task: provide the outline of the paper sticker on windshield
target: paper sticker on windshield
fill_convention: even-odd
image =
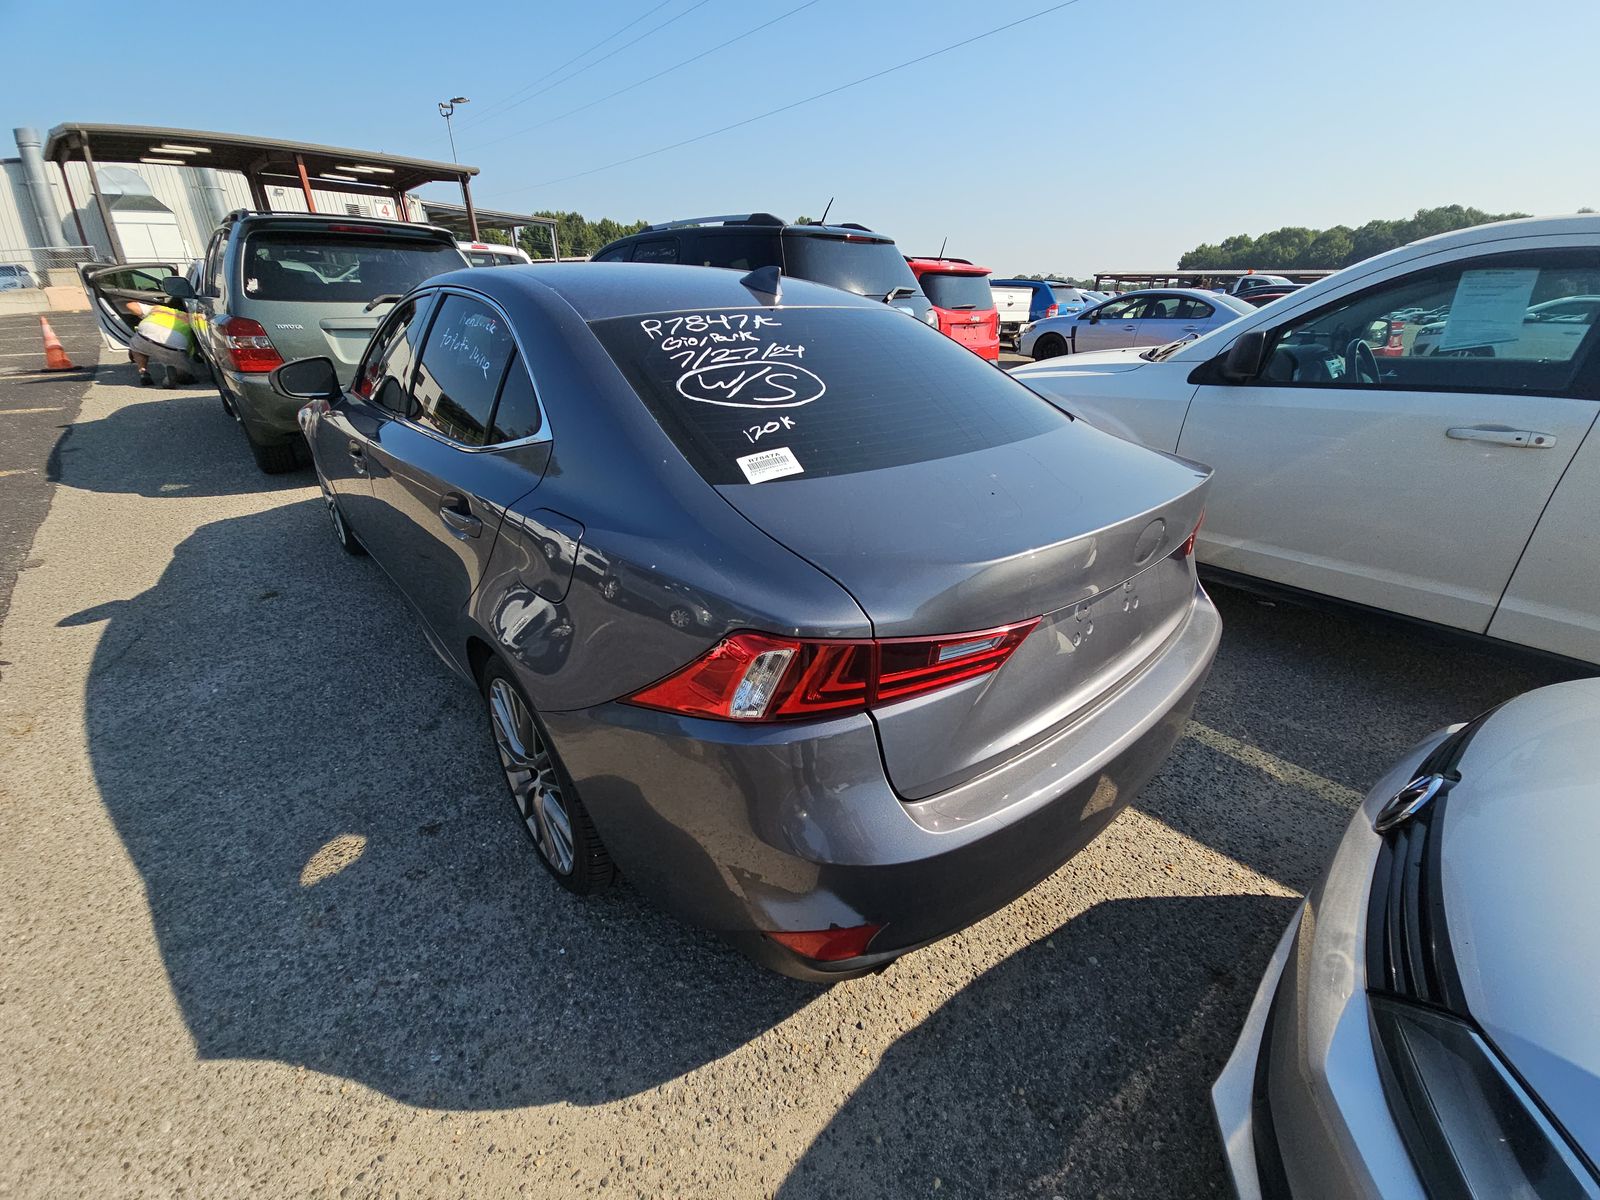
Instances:
[[[786,476],[803,473],[803,468],[789,447],[779,447],[735,459],[747,480],[752,484]]]

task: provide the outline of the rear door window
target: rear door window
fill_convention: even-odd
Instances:
[[[953,341],[892,310],[852,309],[735,309],[632,316],[594,322],[591,328],[651,413],[707,482],[719,485],[838,475],[950,457],[1043,434],[1069,423],[1067,414]]]
[[[663,239],[637,243],[634,248],[633,262],[651,262],[678,263],[678,249],[676,239]]]
[[[244,295],[252,300],[312,303],[365,302],[381,295],[402,295],[432,276],[464,267],[465,261],[455,246],[414,238],[287,229],[252,232],[245,242],[241,272]]]
[[[764,266],[781,265],[778,238],[775,233],[756,234],[736,233],[703,233],[693,236],[691,260],[697,265],[746,270],[753,270]]]
[[[515,347],[510,329],[500,314],[481,302],[458,294],[447,294],[440,303],[438,313],[427,334],[412,391],[420,409],[417,421],[460,443],[473,446],[486,444],[496,395]]]
[[[928,273],[922,276],[920,280],[924,292],[933,305],[947,309],[972,310],[986,310],[994,307],[993,299],[986,276],[977,275]]]

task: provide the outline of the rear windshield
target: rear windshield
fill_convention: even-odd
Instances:
[[[244,293],[253,300],[316,302],[367,301],[384,294],[403,294],[434,275],[464,267],[462,256],[453,246],[416,239],[286,230],[253,233],[246,242],[242,275]]]
[[[978,275],[942,274],[923,274],[920,280],[923,291],[934,305],[945,309],[984,310],[995,308],[987,277]]]
[[[784,237],[785,273],[881,300],[898,287],[920,292],[917,281],[893,242],[865,240],[848,240],[843,236],[828,236],[812,234],[789,234]]]
[[[894,309],[776,309],[665,313],[595,321],[590,327],[658,422],[705,479],[717,485],[845,474],[949,457],[1033,437],[1065,425],[1071,419],[1030,390],[948,338]]]

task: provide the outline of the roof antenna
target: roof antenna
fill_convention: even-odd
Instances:
[[[825,225],[828,214],[834,201],[834,197],[831,197],[821,216],[816,223],[819,225]]]
[[[944,260],[945,250],[948,242],[948,238],[947,234],[942,242],[937,259]]]
[[[781,299],[781,272],[777,265],[767,265],[755,269],[741,278],[740,283],[751,292],[760,303],[771,306],[777,306]]]

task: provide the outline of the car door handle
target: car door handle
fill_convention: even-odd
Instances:
[[[358,474],[365,475],[368,469],[363,446],[355,441],[349,441],[348,450],[354,471]]]
[[[1195,331],[1198,327],[1192,323],[1181,327],[1181,331],[1186,332],[1190,332]]]
[[[1455,440],[1471,441],[1524,448],[1549,449],[1555,447],[1556,439],[1553,434],[1495,425],[1449,427],[1446,431],[1446,436]]]
[[[467,511],[465,498],[457,494],[452,494],[445,497],[438,510],[441,517],[447,525],[469,537],[478,537],[482,529],[482,522],[479,518]]]
[[[1127,323],[1122,328],[1126,331],[1135,331],[1137,326],[1133,323]]]

